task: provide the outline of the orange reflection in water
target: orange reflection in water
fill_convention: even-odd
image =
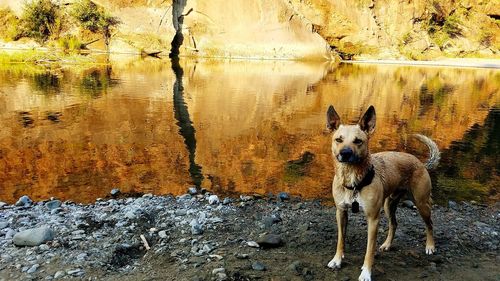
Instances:
[[[179,129],[183,124],[194,129],[195,149],[194,163],[201,168],[203,179],[202,186],[220,193],[263,193],[285,191],[306,197],[330,197],[330,186],[333,175],[333,163],[330,153],[330,137],[325,131],[325,109],[333,103],[343,119],[352,122],[372,103],[377,109],[377,129],[372,142],[372,151],[391,150],[408,150],[425,159],[425,148],[409,142],[408,133],[425,133],[435,139],[442,150],[446,150],[453,141],[460,140],[474,124],[482,125],[490,108],[498,105],[499,74],[497,70],[405,67],[401,66],[338,65],[277,61],[182,61],[183,81],[176,78],[168,61],[149,61],[126,63],[120,61],[107,68],[95,68],[88,70],[54,70],[42,77],[26,71],[1,71],[0,91],[0,200],[12,202],[25,193],[36,199],[46,199],[52,196],[82,202],[90,202],[109,193],[110,189],[117,187],[124,192],[150,192],[158,194],[182,194],[192,182],[189,157],[191,152],[185,144],[193,141]],[[174,87],[176,79],[183,87]]]

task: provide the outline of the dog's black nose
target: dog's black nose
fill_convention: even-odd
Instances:
[[[348,159],[353,155],[353,150],[351,148],[347,147],[343,148],[340,152],[341,153],[339,153],[342,158],[347,160]]]

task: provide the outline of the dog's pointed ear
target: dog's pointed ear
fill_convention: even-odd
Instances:
[[[337,130],[340,125],[340,118],[339,116],[332,105],[330,105],[327,111],[327,128],[331,131]]]
[[[373,106],[370,106],[358,123],[361,129],[367,133],[369,135],[370,135],[374,132],[376,123],[376,115],[375,110]]]

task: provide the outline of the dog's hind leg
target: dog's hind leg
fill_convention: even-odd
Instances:
[[[341,263],[344,256],[344,249],[346,233],[348,217],[347,209],[337,207],[336,212],[336,217],[338,229],[338,236],[336,253],[333,259],[328,263],[328,267],[334,269],[338,269],[341,267]]]
[[[404,192],[400,192],[391,195],[386,198],[384,204],[384,212],[388,220],[389,226],[388,233],[387,237],[385,241],[379,248],[380,251],[386,251],[390,250],[397,226],[396,214],[397,206],[401,198],[405,194]]]
[[[435,244],[433,236],[433,225],[431,217],[431,189],[432,187],[430,177],[425,169],[421,177],[415,177],[415,180],[413,180],[411,188],[412,193],[415,200],[415,204],[426,226],[426,254],[430,255],[435,252]]]

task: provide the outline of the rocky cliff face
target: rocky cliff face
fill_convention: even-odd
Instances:
[[[222,57],[309,59],[332,59],[336,51],[345,57],[360,56],[370,56],[380,58],[398,58],[425,59],[446,56],[475,56],[498,57],[500,45],[500,3],[496,1],[466,0],[447,0],[443,1],[429,0],[407,1],[383,0],[358,0],[354,1],[336,0],[263,0],[249,1],[241,0],[227,1],[173,0],[169,1],[151,0],[95,0],[123,22],[114,38],[111,49],[116,51],[161,50],[169,53],[174,35],[178,34],[174,44],[182,55]],[[18,15],[21,11],[20,1],[0,0],[0,7],[10,6]],[[62,9],[67,9],[73,0],[61,2]]]

